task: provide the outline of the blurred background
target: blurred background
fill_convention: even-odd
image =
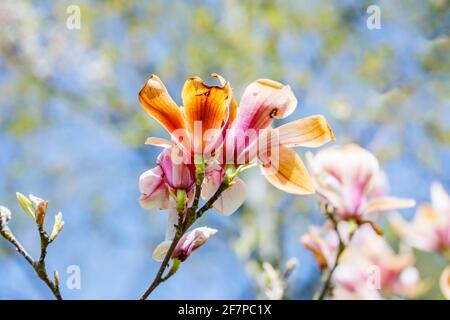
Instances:
[[[50,201],[47,228],[52,226],[54,213],[63,212],[66,225],[58,240],[49,248],[47,268],[60,270],[63,297],[70,299],[133,299],[139,297],[153,278],[159,265],[151,259],[152,250],[165,236],[166,212],[146,212],[138,204],[138,176],[154,164],[158,148],[143,145],[145,138],[152,135],[168,136],[141,108],[137,99],[138,92],[151,73],[159,75],[176,101],[181,104],[180,92],[186,77],[197,75],[207,79],[212,72],[218,72],[230,81],[238,99],[248,83],[258,78],[270,78],[290,85],[299,100],[299,108],[287,121],[314,114],[324,114],[332,126],[339,145],[354,141],[376,154],[388,176],[391,195],[415,198],[419,203],[428,202],[431,181],[439,181],[450,191],[450,2],[445,0],[389,1],[240,1],[236,0],[172,1],[21,1],[5,0],[0,2],[0,203],[14,212],[10,225],[16,235],[34,256],[38,256],[39,244],[34,223],[20,210],[14,192],[32,193]],[[296,257],[300,263],[290,278],[285,299],[310,299],[318,288],[320,275],[312,255],[301,246],[298,239],[310,224],[320,224],[323,220],[314,197],[294,197],[274,190],[255,169],[245,174],[250,194],[245,206],[231,217],[222,217],[211,211],[198,224],[216,228],[220,232],[200,250],[194,253],[176,276],[156,290],[153,297],[161,299],[251,299],[260,297],[261,262],[266,261],[281,269],[289,258]],[[0,299],[52,299],[51,293],[25,261],[15,253],[11,245],[2,239],[0,243]],[[435,283],[445,263],[438,256],[417,252],[417,265],[423,277]],[[69,265],[80,266],[82,288],[70,291],[65,285]],[[373,3],[381,8],[381,29],[368,30],[366,8]],[[81,11],[81,29],[69,29],[66,25],[69,5],[78,5]],[[433,283],[425,298],[440,298],[437,285]],[[416,209],[402,210],[405,217],[411,217]]]

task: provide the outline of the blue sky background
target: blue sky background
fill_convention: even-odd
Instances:
[[[81,270],[81,290],[70,290],[62,286],[63,297],[70,299],[135,299],[148,287],[159,265],[151,259],[152,249],[165,237],[165,212],[147,212],[139,207],[138,176],[153,165],[158,149],[142,145],[148,135],[168,136],[139,106],[137,94],[150,73],[158,74],[179,104],[182,83],[191,75],[206,77],[217,71],[230,81],[238,99],[248,83],[258,78],[270,78],[290,85],[299,100],[299,108],[287,121],[319,113],[327,116],[339,144],[354,142],[366,147],[378,156],[389,178],[391,195],[415,198],[419,203],[428,202],[430,182],[438,180],[450,191],[450,156],[449,35],[449,2],[440,0],[426,1],[283,1],[160,1],[60,1],[1,1],[0,12],[0,202],[14,211],[10,226],[33,255],[37,257],[39,245],[33,222],[20,211],[14,192],[32,193],[49,200],[48,230],[52,226],[54,214],[62,210],[66,224],[60,237],[49,249],[47,268],[59,270],[63,285],[67,279],[66,267],[77,264]],[[256,169],[245,176],[251,194],[243,210],[230,217],[223,217],[211,212],[197,224],[217,228],[220,232],[200,250],[194,253],[173,278],[155,291],[154,297],[162,299],[251,299],[259,296],[248,262],[267,260],[279,266],[291,257],[297,257],[301,263],[290,279],[288,298],[311,298],[318,283],[319,276],[312,257],[297,241],[309,224],[322,221],[314,198],[285,195],[269,186]],[[5,241],[0,241],[0,299],[51,299],[50,291],[35,276],[32,270]],[[381,7],[381,30],[368,30],[366,7],[373,3]],[[81,7],[81,30],[66,29],[67,8],[71,3]],[[435,276],[441,262],[433,257],[438,267],[424,270],[428,277]],[[259,235],[256,241],[245,240],[253,232]],[[410,217],[414,209],[402,211]]]

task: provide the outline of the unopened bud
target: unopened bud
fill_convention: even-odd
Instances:
[[[55,269],[54,274],[54,283],[56,287],[58,287],[60,282],[59,275],[59,274]]]
[[[19,203],[22,208],[26,214],[28,214],[31,218],[35,219],[35,209],[32,202],[25,196],[19,192],[16,192],[16,196]]]
[[[3,206],[0,206],[0,225],[3,226],[7,224],[11,218],[11,211],[7,208]]]
[[[55,221],[50,237],[50,241],[51,241],[55,240],[63,228],[64,224],[64,222],[63,217],[61,212],[59,212],[55,217]]]
[[[35,213],[36,219],[36,223],[41,226],[43,225],[48,206],[48,201],[42,201],[37,205]]]
[[[297,267],[299,262],[297,258],[290,258],[286,263],[286,269],[287,271],[291,271]]]

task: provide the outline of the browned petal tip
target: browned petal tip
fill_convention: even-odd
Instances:
[[[212,73],[211,76],[218,79],[220,83],[220,85],[210,85],[206,83],[203,79],[197,76],[190,77],[186,80],[188,81],[192,81],[195,82],[199,84],[205,88],[210,89],[214,88],[223,89],[226,87],[229,87],[229,82],[224,79],[223,77],[216,73]]]

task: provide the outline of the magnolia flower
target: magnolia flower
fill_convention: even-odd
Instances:
[[[370,226],[364,225],[357,230],[350,244],[344,252],[332,279],[335,286],[333,299],[374,299],[392,297],[416,297],[423,289],[423,284],[420,279],[417,269],[413,266],[414,261],[414,257],[410,249],[402,247],[397,255],[384,238],[376,234]]]
[[[331,129],[323,116],[314,116],[289,123],[275,129],[271,129],[272,119],[288,117],[295,109],[298,102],[290,88],[272,80],[260,79],[246,87],[238,109],[229,83],[219,75],[213,74],[220,82],[220,86],[212,86],[205,84],[199,77],[189,78],[184,85],[182,93],[183,107],[178,107],[159,78],[153,74],[138,95],[143,108],[171,134],[171,141],[154,137],[148,138],[146,143],[166,148],[177,146],[184,154],[185,164],[200,157],[206,166],[205,178],[202,195],[205,200],[209,199],[219,187],[225,173],[227,165],[232,165],[236,169],[257,159],[262,162],[261,169],[268,181],[281,190],[296,194],[309,194],[314,192],[311,179],[300,157],[290,148],[296,146],[317,147],[334,139]],[[229,214],[237,210],[245,198],[245,187],[244,182],[236,179],[231,187],[223,193],[214,205],[216,209],[224,214]],[[256,155],[243,162],[239,159],[250,153]]]
[[[403,199],[387,196],[385,195],[386,185],[386,179],[384,174],[380,168],[377,159],[368,151],[354,144],[340,147],[321,150],[316,156],[308,155],[308,164],[314,179],[313,182],[321,202],[324,206],[332,208],[334,214],[339,218],[343,220],[348,220],[353,219],[359,222],[363,221],[367,215],[371,213],[411,207],[415,205],[414,199]]]
[[[442,293],[447,300],[450,300],[450,265],[446,267],[442,273],[440,279],[440,286]]]
[[[433,183],[431,187],[431,205],[427,204],[419,207],[416,215],[412,221],[408,223],[399,215],[396,215],[391,218],[391,222],[398,234],[410,245],[419,249],[427,251],[445,253],[450,251],[450,197],[445,191],[441,185],[437,183]]]
[[[200,227],[187,232],[182,236],[174,250],[171,257],[173,259],[177,259],[181,261],[185,261],[191,253],[204,244],[208,241],[210,237],[217,233],[216,229],[205,227]],[[168,239],[157,246],[153,253],[153,259],[157,261],[162,261],[167,253],[173,240]]]

